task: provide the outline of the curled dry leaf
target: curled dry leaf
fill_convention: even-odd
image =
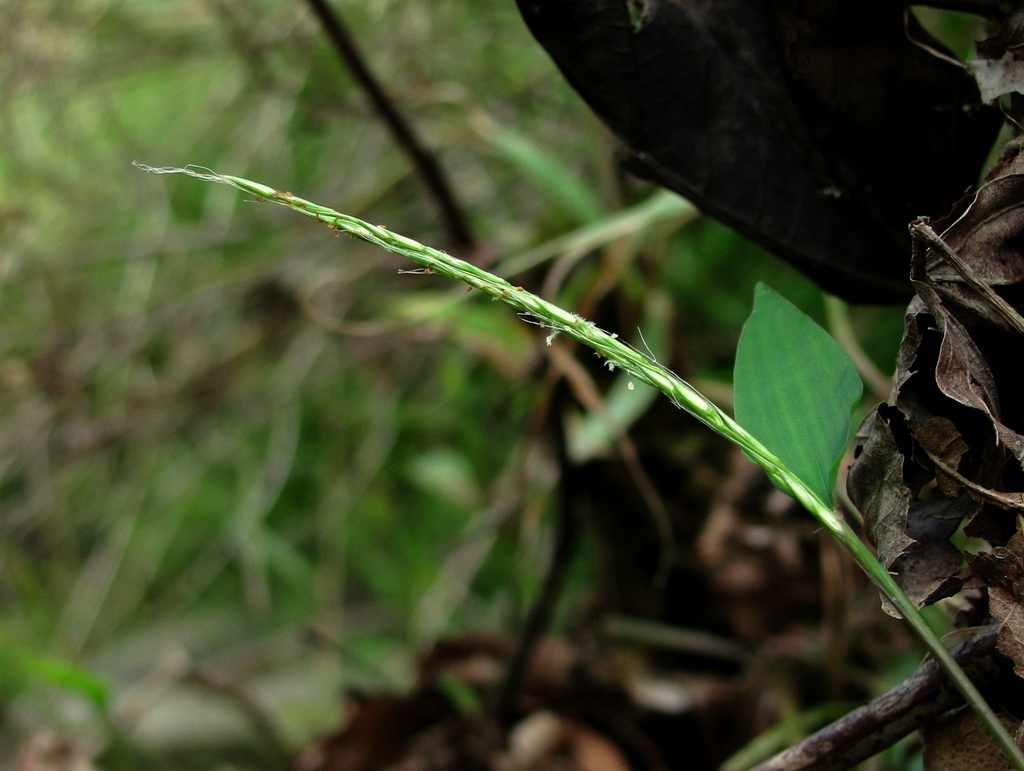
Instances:
[[[968,561],[973,572],[989,585],[989,609],[994,618],[1002,622],[998,642],[999,650],[1014,662],[1015,672],[1024,679],[1024,615],[1020,611],[1024,595],[1024,522],[1018,517],[1018,530],[1011,538],[1006,547],[998,547],[986,554],[968,556]]]
[[[859,431],[856,460],[848,478],[849,495],[864,515],[869,537],[877,546],[881,560],[920,607],[958,591],[972,576],[989,586],[993,612],[1002,619],[1021,612],[1020,596],[1007,591],[1003,574],[993,570],[993,558],[972,558],[962,571],[963,555],[949,541],[961,526],[968,536],[987,540],[996,551],[1012,549],[1018,568],[1024,553],[1009,544],[1017,528],[1017,512],[1024,510],[1024,333],[1024,185],[1024,145],[1019,139],[1008,146],[1000,161],[976,195],[961,202],[936,230],[942,230],[941,240],[921,222],[915,226],[932,248],[917,250],[911,277],[918,295],[908,307],[892,396],[874,411]],[[1011,651],[1021,673],[1024,649],[1019,644]]]
[[[968,63],[968,69],[977,81],[982,97],[988,103],[999,102],[1005,114],[1019,126],[1024,126],[1024,9],[1018,8],[1004,22],[997,34],[977,45],[978,58]]]
[[[924,771],[962,771],[967,768],[973,771],[1013,771],[1014,766],[994,743],[989,733],[975,714],[967,709],[953,710],[941,719],[928,724],[922,731],[923,757]],[[1000,713],[999,717],[1012,733],[1019,728],[1020,723],[1008,714]]]

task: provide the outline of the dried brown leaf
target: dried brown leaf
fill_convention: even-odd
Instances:
[[[864,515],[869,537],[878,545],[879,555],[917,604],[928,604],[958,589],[970,577],[960,571],[961,557],[948,539],[963,524],[969,536],[987,538],[993,547],[1004,547],[1014,531],[1015,518],[1009,509],[1021,509],[1024,491],[1024,371],[1019,362],[1024,345],[1024,319],[1019,319],[1024,301],[1024,145],[1019,140],[1006,148],[1000,163],[974,197],[961,202],[945,220],[941,238],[915,223],[915,231],[930,238],[914,260],[913,282],[918,295],[908,307],[892,397],[860,430],[857,459],[847,481],[851,497]],[[974,559],[969,564],[975,575],[985,562]],[[999,585],[979,575],[990,586]]]
[[[1005,114],[1019,126],[1024,124],[1024,54],[1024,9],[1018,8],[1009,16],[995,35],[987,40],[979,42],[976,47],[979,58],[969,63],[968,68],[977,81],[983,99],[989,103],[999,102]]]
[[[1005,547],[996,547],[989,553],[968,556],[968,561],[973,572],[988,584],[990,614],[1002,623],[998,638],[998,650],[1013,661],[1016,673],[1024,679],[1024,531],[1024,519],[1018,518],[1017,531],[1009,540]]]
[[[973,712],[965,708],[954,712],[942,720],[929,724],[922,732],[925,771],[1013,771],[1014,767],[995,743],[988,731]],[[1007,714],[999,714],[1000,719],[1012,733],[1019,728],[1019,722]]]
[[[915,542],[906,534],[907,518],[911,496],[903,480],[904,457],[886,420],[887,409],[884,405],[870,415],[863,425],[859,437],[859,456],[848,477],[848,487],[851,495],[862,509],[878,513],[866,522],[868,535],[877,548],[880,561],[887,568]]]

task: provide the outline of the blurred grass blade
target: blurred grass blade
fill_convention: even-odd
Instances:
[[[27,653],[21,653],[19,664],[25,674],[41,679],[67,691],[77,693],[92,702],[101,709],[105,708],[110,700],[110,687],[104,679],[87,669],[68,660]]]
[[[590,188],[582,182],[576,173],[566,168],[552,155],[525,136],[505,127],[499,126],[488,116],[480,114],[474,122],[479,133],[498,153],[525,175],[531,178],[553,203],[561,206],[580,223],[592,224],[600,220],[604,214],[603,207]]]
[[[746,771],[769,759],[774,755],[799,741],[820,728],[839,719],[853,709],[855,705],[837,702],[829,702],[793,715],[757,736],[723,763],[720,767],[720,771]]]
[[[495,272],[506,277],[520,274],[556,256],[568,253],[583,252],[598,248],[617,239],[632,235],[665,221],[677,219],[680,225],[700,215],[692,204],[675,194],[667,191],[658,191],[645,200],[621,211],[603,215],[600,219],[515,256],[508,258],[497,267]]]
[[[851,360],[832,338],[808,317],[779,294],[764,284],[757,284],[753,312],[744,326],[737,351],[734,378],[736,420],[772,452],[822,500],[830,505],[834,502],[834,486],[839,463],[849,437],[851,413],[861,398],[863,384]]]

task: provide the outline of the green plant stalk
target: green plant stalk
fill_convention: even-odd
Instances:
[[[156,168],[135,164],[152,173],[183,173],[196,178],[228,185],[256,196],[260,200],[280,204],[323,223],[337,233],[343,233],[404,257],[421,266],[424,273],[435,273],[460,281],[519,310],[550,331],[549,345],[556,334],[564,334],[603,356],[610,370],[621,369],[637,380],[658,389],[676,405],[743,450],[747,457],[764,469],[775,485],[798,501],[828,529],[897,610],[975,712],[1018,771],[1024,771],[1024,754],[996,715],[903,591],[841,516],[822,501],[754,437],[699,392],[667,368],[588,321],[478,267],[393,232],[245,178],[213,173],[196,167],[176,168]]]

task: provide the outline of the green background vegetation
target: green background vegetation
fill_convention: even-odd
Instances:
[[[336,725],[342,689],[406,686],[417,650],[439,635],[465,631],[511,631],[534,593],[551,539],[546,517],[556,474],[531,435],[530,418],[540,396],[543,332],[435,277],[401,275],[402,261],[228,190],[183,178],[145,176],[130,164],[201,165],[279,186],[440,247],[447,241],[436,208],[301,3],[229,0],[8,2],[0,7],[0,443],[0,758],[44,724],[106,749],[113,763],[211,767],[266,763],[276,748],[252,748],[252,717],[210,679],[235,684],[263,709],[289,750]],[[607,217],[655,192],[617,174],[612,142],[529,37],[512,2],[361,0],[336,4],[397,104],[437,152],[483,244],[502,260]],[[609,247],[621,264],[617,293],[636,326],[716,396],[726,388],[739,332],[760,279],[821,319],[821,298],[804,279],[718,225],[665,220]],[[870,353],[888,370],[899,332],[900,313],[865,310],[856,315]],[[612,258],[603,252],[587,256],[554,285],[556,302],[573,309]],[[568,630],[587,592],[593,555],[576,563],[559,619]]]

